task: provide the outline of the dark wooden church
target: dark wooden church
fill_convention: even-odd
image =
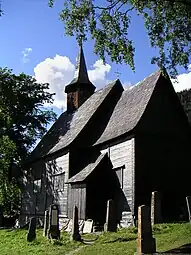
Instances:
[[[67,95],[67,110],[63,112],[47,133],[38,144],[27,161],[22,198],[21,220],[25,220],[32,215],[43,216],[45,211],[53,202],[59,205],[60,217],[71,218],[73,205],[78,206],[80,219],[93,219],[101,224],[105,222],[107,199],[114,199],[119,221],[125,225],[133,222],[133,217],[137,217],[137,210],[139,205],[145,204],[149,205],[151,200],[151,192],[155,190],[161,192],[162,206],[162,215],[164,220],[178,220],[185,203],[185,197],[191,194],[191,187],[190,182],[191,172],[189,159],[190,155],[190,127],[182,106],[170,80],[168,74],[159,70],[126,91],[118,79],[99,90],[95,91],[95,87],[89,80],[82,47],[79,54],[74,80],[64,88]]]

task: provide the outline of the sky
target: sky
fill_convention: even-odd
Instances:
[[[53,108],[58,115],[66,108],[66,97],[64,91],[65,86],[72,80],[74,73],[77,54],[79,49],[76,41],[74,37],[65,36],[63,23],[59,19],[59,14],[62,8],[63,0],[57,0],[54,8],[48,8],[48,0],[2,0],[2,7],[4,14],[0,19],[0,37],[1,41],[0,50],[0,66],[12,69],[14,73],[19,73],[23,72],[27,74],[35,76],[38,82],[48,82],[50,85],[50,92],[56,92]],[[96,85],[97,89],[104,87],[110,81],[119,78],[124,86],[126,88],[135,84],[153,72],[157,70],[157,66],[150,63],[151,58],[158,52],[150,47],[148,38],[141,18],[133,14],[129,34],[130,38],[134,41],[136,50],[135,55],[135,71],[134,73],[128,65],[119,65],[112,63],[107,59],[105,66],[102,61],[93,52],[93,41],[89,40],[84,44],[84,51],[90,80]],[[180,69],[178,79],[179,83],[175,83],[174,87],[176,91],[180,91],[184,89],[191,88],[191,65],[189,70]],[[119,76],[116,72],[120,72]]]

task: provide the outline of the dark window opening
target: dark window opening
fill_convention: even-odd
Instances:
[[[118,178],[118,179],[120,183],[121,189],[123,189],[123,172],[125,171],[123,171],[125,167],[125,165],[115,168],[114,169]]]

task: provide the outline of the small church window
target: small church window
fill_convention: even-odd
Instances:
[[[34,183],[34,188],[33,186],[34,193],[40,193],[41,191],[41,179],[37,179],[39,180],[34,180],[33,185]]]
[[[123,165],[123,166],[115,168],[114,170],[115,170],[117,176],[120,183],[121,188],[123,189],[123,171],[125,167],[125,165]]]
[[[54,191],[60,191],[64,190],[65,175],[65,172],[62,173],[58,174],[57,174],[53,176],[54,182]]]

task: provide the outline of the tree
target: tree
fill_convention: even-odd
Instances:
[[[135,50],[133,42],[129,37],[128,32],[131,20],[131,15],[133,12],[143,17],[146,30],[150,39],[151,46],[159,49],[159,55],[152,58],[152,63],[157,63],[161,67],[166,67],[172,76],[177,75],[177,66],[182,66],[187,69],[188,67],[191,50],[191,2],[188,0],[107,0],[97,2],[96,0],[72,0],[68,1],[64,0],[64,8],[61,12],[60,17],[64,23],[66,35],[74,36],[75,35],[79,43],[86,41],[89,35],[95,42],[94,51],[105,61],[106,55],[108,55],[113,62],[120,63],[126,63],[135,71],[134,58],[134,54]],[[51,8],[56,0],[49,0],[49,5]]]
[[[32,77],[23,73],[16,75],[11,72],[13,71],[6,68],[0,68],[0,204],[3,208],[5,212],[11,214],[18,208],[19,202],[19,192],[17,178],[14,178],[19,175],[13,171],[21,167],[22,163],[27,157],[29,154],[31,149],[39,138],[45,133],[48,124],[56,118],[55,114],[52,110],[48,110],[43,107],[45,103],[51,104],[53,101],[53,94],[48,92],[49,84],[40,84]]]
[[[188,120],[191,126],[191,89],[187,89],[189,90],[184,90],[180,92],[177,93],[178,96],[182,104],[186,114],[188,118]]]

